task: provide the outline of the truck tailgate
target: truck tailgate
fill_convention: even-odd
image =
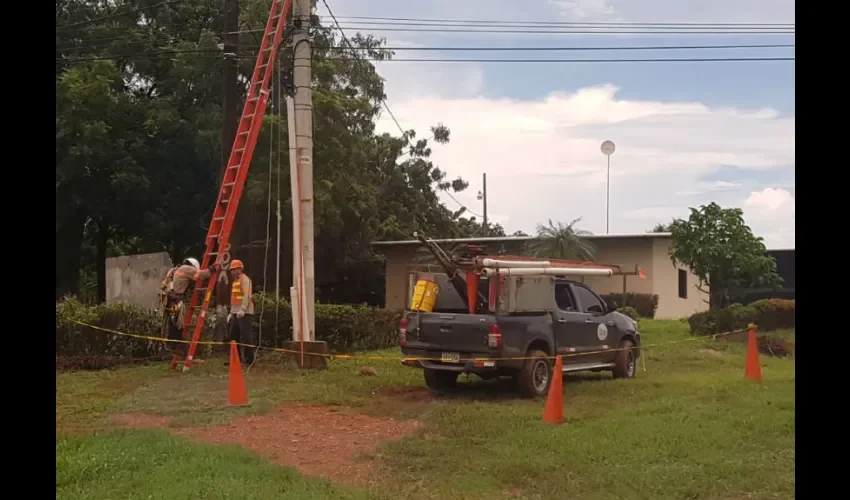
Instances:
[[[408,347],[433,350],[452,351],[463,353],[488,352],[488,324],[497,322],[494,315],[443,313],[425,313],[407,312],[406,316],[408,320],[407,337]]]

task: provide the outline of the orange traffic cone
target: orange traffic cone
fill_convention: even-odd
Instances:
[[[244,376],[242,371],[238,353],[238,348],[235,341],[231,341],[229,372],[228,406],[245,406],[250,404],[248,400],[246,386]]]
[[[748,340],[747,355],[745,369],[745,377],[760,382],[762,378],[759,356],[755,325],[750,325]]]
[[[557,356],[550,386],[543,414],[543,421],[555,425],[563,424],[563,376],[562,374],[563,364],[561,356]]]

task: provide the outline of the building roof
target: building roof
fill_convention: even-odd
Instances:
[[[537,239],[537,236],[506,236],[504,237],[455,238],[443,239],[434,239],[433,241],[439,244],[463,244],[516,242],[524,242]],[[648,233],[618,234],[611,234],[589,235],[582,237],[590,240],[623,239],[639,239],[668,238],[672,236],[669,232],[660,232],[656,233],[650,232]],[[420,241],[414,239],[412,240],[376,241],[370,243],[375,246],[383,246],[387,247],[392,246],[421,245]]]

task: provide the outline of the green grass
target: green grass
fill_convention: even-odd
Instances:
[[[794,499],[794,360],[761,356],[763,379],[761,385],[744,379],[745,344],[691,339],[683,322],[641,320],[644,345],[674,343],[645,349],[635,380],[612,380],[609,374],[579,374],[566,377],[564,392],[565,426],[551,427],[540,422],[544,402],[519,400],[504,382],[474,382],[463,385],[456,396],[432,401],[412,400],[399,396],[423,388],[421,372],[400,366],[397,350],[369,354],[397,357],[393,360],[337,360],[324,372],[300,372],[261,362],[246,376],[252,408],[226,408],[227,371],[220,360],[211,360],[188,375],[167,373],[167,366],[140,367],[109,372],[57,374],[57,480],[64,479],[56,498],[77,498],[91,490],[90,498],[133,498],[137,490],[159,498],[178,498],[152,482],[130,487],[133,482],[119,480],[133,467],[147,467],[151,459],[160,482],[166,482],[172,468],[181,467],[182,477],[193,476],[194,494],[204,491],[200,485],[231,481],[234,489],[223,483],[215,491],[261,488],[268,493],[289,484],[287,491],[304,491],[298,498],[324,498],[338,493],[322,481],[302,478],[243,452],[245,468],[283,473],[245,474],[245,480],[216,478],[221,468],[174,453],[155,453],[144,459],[144,449],[191,449],[184,442],[160,433],[99,434],[66,440],[63,436],[74,430],[104,428],[110,413],[133,412],[172,416],[174,426],[214,424],[239,414],[262,413],[280,403],[304,403],[349,406],[370,414],[421,419],[426,425],[417,435],[386,444],[373,458],[385,479],[382,491],[389,498],[483,498],[678,499]],[[209,447],[206,454],[226,462],[235,450]],[[374,366],[378,376],[359,376],[362,366]],[[785,341],[794,342],[794,331],[778,332]],[[60,442],[65,461],[60,472]]]
[[[56,499],[222,499],[278,499],[305,500],[336,499],[367,499],[371,496],[320,480],[306,479],[292,469],[275,466],[238,447],[195,444],[173,437],[164,431],[136,431],[99,434],[86,438],[76,437],[68,438],[56,437]]]

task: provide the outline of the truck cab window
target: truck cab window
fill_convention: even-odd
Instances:
[[[569,285],[563,283],[555,285],[555,297],[558,308],[564,311],[575,311],[576,309],[572,296],[569,290]]]
[[[575,285],[574,288],[578,300],[582,307],[582,312],[589,313],[599,313],[604,312],[605,309],[603,304],[599,298],[591,291],[586,287],[579,285]]]

